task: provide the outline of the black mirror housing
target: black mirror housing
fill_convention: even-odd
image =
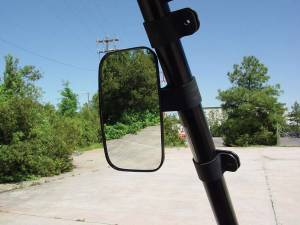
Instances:
[[[136,47],[107,53],[102,59],[99,66],[99,99],[101,131],[105,155],[107,162],[115,169],[123,171],[144,172],[152,172],[157,170],[162,166],[164,159],[163,115],[160,109],[160,85],[157,55],[150,49],[146,47]]]

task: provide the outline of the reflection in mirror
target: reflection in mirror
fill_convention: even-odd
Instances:
[[[152,171],[160,167],[163,160],[161,115],[159,105],[159,100],[158,89],[159,87],[157,63],[156,56],[148,48],[136,48],[112,52],[108,54],[101,60],[100,69],[100,106],[103,137],[104,146],[109,163],[117,169]]]

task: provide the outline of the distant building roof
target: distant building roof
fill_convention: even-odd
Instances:
[[[206,109],[223,109],[219,106],[214,106],[216,107],[203,107],[204,111]]]

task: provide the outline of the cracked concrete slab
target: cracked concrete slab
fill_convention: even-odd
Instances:
[[[157,173],[129,173],[116,171],[109,167],[105,161],[103,151],[99,150],[90,151],[74,158],[76,168],[73,172],[63,175],[58,179],[54,179],[49,182],[38,185],[0,193],[0,225],[46,225],[50,224],[67,225],[80,224],[157,225],[192,225],[203,224],[208,225],[216,224],[203,187],[196,174],[192,161],[192,153],[187,149],[166,149],[166,163]],[[233,150],[240,155],[242,165],[237,173],[226,173],[225,177],[240,224],[259,225],[300,225],[300,178],[300,148],[260,147],[258,148],[221,148]]]

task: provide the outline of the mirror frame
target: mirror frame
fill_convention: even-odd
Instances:
[[[98,84],[99,108],[100,122],[102,141],[103,146],[106,160],[111,167],[119,171],[134,172],[154,172],[160,169],[162,166],[164,162],[165,157],[164,144],[164,134],[163,117],[163,113],[161,110],[160,83],[159,71],[158,60],[156,53],[151,49],[147,47],[143,46],[139,46],[141,47],[136,47],[118,50],[109,52],[104,55],[101,60],[99,64],[98,73]],[[102,109],[103,103],[102,99],[103,93],[101,86],[102,80],[102,69],[103,63],[109,56],[118,52],[128,51],[130,50],[134,50],[137,49],[144,49],[149,51],[153,56],[156,69],[157,84],[157,88],[159,100],[159,108],[160,120],[161,142],[161,159],[160,163],[157,168],[153,169],[145,170],[147,169],[131,169],[121,168],[113,164],[110,160],[106,142],[106,136],[104,130],[104,123],[102,115]]]

